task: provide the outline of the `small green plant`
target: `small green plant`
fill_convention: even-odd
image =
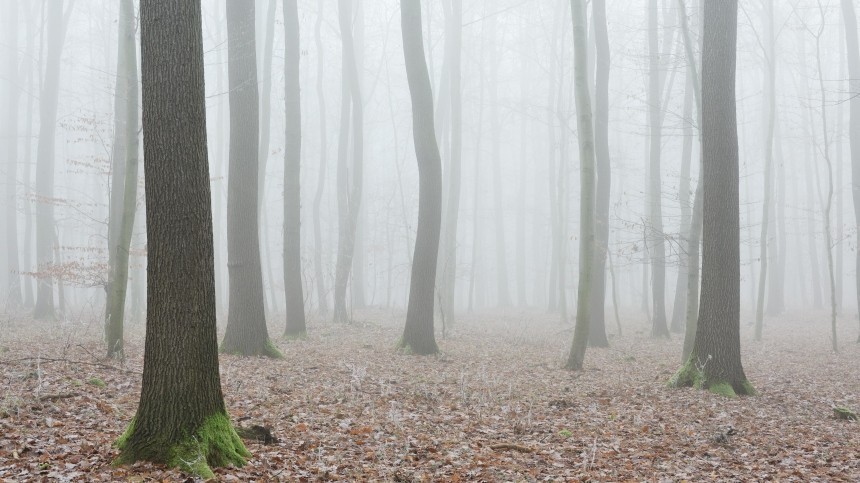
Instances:
[[[46,462],[41,462],[38,467],[40,471],[47,470],[49,469],[51,465],[50,464]]]
[[[858,415],[850,409],[846,407],[834,407],[833,409],[835,418],[840,420],[844,420],[857,421],[858,419]]]
[[[565,438],[569,438],[573,436],[573,434],[570,430],[566,429],[563,429],[558,433],[561,437]]]
[[[105,388],[106,387],[106,383],[101,379],[96,377],[91,377],[87,382],[87,384],[97,387],[101,388]]]

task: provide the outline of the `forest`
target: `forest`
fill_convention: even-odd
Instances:
[[[860,481],[860,34],[855,0],[0,0],[0,481]]]

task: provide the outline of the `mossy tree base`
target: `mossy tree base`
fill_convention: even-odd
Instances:
[[[306,340],[308,336],[306,330],[296,331],[291,331],[287,330],[283,335],[283,339],[289,341],[302,340]]]
[[[252,356],[267,357],[275,359],[281,359],[284,357],[280,350],[272,343],[271,339],[267,338],[263,345],[256,345],[253,347],[248,344],[238,344],[228,343],[226,339],[219,349],[221,353],[242,356]]]
[[[217,414],[206,419],[197,430],[178,441],[162,441],[155,435],[144,435],[137,427],[136,420],[132,420],[126,432],[117,440],[116,445],[121,452],[114,462],[115,465],[131,464],[137,461],[148,461],[178,468],[206,479],[213,478],[212,467],[222,467],[230,465],[242,467],[250,455],[225,414]]]
[[[756,395],[755,389],[746,379],[731,381],[716,379],[708,379],[704,370],[696,365],[692,358],[688,362],[683,365],[668,383],[670,387],[679,388],[690,387],[707,390],[712,393],[731,398],[739,396],[752,396]]]
[[[397,347],[402,353],[413,355],[433,355],[439,352],[438,346],[434,340],[426,341],[417,341],[407,342],[404,337],[397,342]]]

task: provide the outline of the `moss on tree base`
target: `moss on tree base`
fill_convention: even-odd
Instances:
[[[676,373],[667,384],[671,387],[677,388],[690,387],[707,390],[712,393],[731,398],[739,396],[752,396],[756,394],[754,387],[746,380],[729,382],[730,381],[718,381],[708,380],[703,369],[693,362],[692,356]]]
[[[439,352],[438,346],[434,341],[431,343],[410,343],[406,342],[405,338],[400,338],[397,343],[397,347],[402,353],[410,355],[433,355]]]
[[[115,465],[131,464],[137,461],[151,461],[180,469],[206,479],[215,477],[210,467],[219,467],[233,465],[238,467],[243,466],[250,455],[225,414],[218,414],[208,417],[194,433],[177,442],[151,440],[135,441],[136,420],[132,420],[128,428],[115,444],[121,452],[114,462]]]
[[[262,347],[251,350],[243,350],[233,347],[233,344],[229,344],[222,343],[219,349],[221,353],[240,356],[251,356],[268,357],[274,359],[281,359],[284,357],[280,350],[272,343],[271,339],[267,338],[266,342]]]

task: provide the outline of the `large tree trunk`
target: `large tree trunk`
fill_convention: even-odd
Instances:
[[[363,106],[353,36],[352,0],[339,0],[339,21],[342,45],[342,71],[343,79],[341,121],[338,162],[338,198],[339,210],[338,249],[335,278],[334,322],[346,323],[350,319],[346,304],[346,294],[354,259],[356,231],[363,187]],[[353,153],[352,186],[350,186],[347,160],[350,105],[352,109]]]
[[[735,98],[735,84],[737,29],[737,0],[704,3],[702,70],[703,195],[704,223],[701,303],[694,347],[689,358],[672,381],[674,386],[695,386],[728,396],[753,394],[754,390],[747,380],[741,363],[740,342],[740,259],[738,143]]]
[[[126,296],[128,283],[129,253],[133,231],[137,199],[138,169],[138,81],[134,6],[132,0],[122,0],[120,6],[118,43],[117,82],[115,101],[115,139],[113,157],[114,165],[109,232],[109,278],[106,286],[107,292],[105,328],[105,338],[108,357],[124,358],[123,332]],[[121,178],[116,172],[122,172]]]
[[[650,0],[648,12],[649,72],[649,88],[648,95],[650,136],[649,141],[649,187],[648,246],[652,273],[651,287],[653,311],[651,337],[669,337],[665,311],[665,246],[663,234],[661,188],[661,161],[662,117],[661,107],[662,101],[662,75],[660,69],[660,52],[658,48],[658,0]]]
[[[588,339],[589,328],[591,321],[590,306],[595,257],[595,143],[595,136],[589,94],[587,60],[587,33],[585,0],[571,0],[571,13],[573,28],[574,60],[574,84],[577,120],[581,183],[580,198],[579,275],[576,321],[573,340],[566,367],[573,370],[582,370]]]
[[[325,185],[327,162],[327,136],[326,107],[324,87],[324,53],[321,33],[325,0],[319,0],[317,18],[315,28],[315,44],[317,52],[317,81],[316,85],[318,105],[319,127],[319,151],[320,155],[318,171],[317,185],[314,197],[313,206],[314,264],[316,286],[319,314],[323,316],[328,315],[328,305],[324,271],[322,261],[323,249],[321,219],[321,208]]]
[[[851,150],[852,182],[852,194],[855,216],[855,227],[860,225],[860,97],[857,96],[860,92],[860,46],[858,42],[857,23],[853,0],[841,0],[841,4],[845,29],[849,77],[850,106],[849,129],[849,141]],[[856,291],[857,305],[860,309],[860,250],[857,250],[855,263]],[[856,342],[860,343],[860,333]]]
[[[35,195],[41,200],[37,205],[36,220],[36,249],[38,280],[34,317],[38,319],[51,319],[55,318],[53,287],[53,278],[49,275],[53,262],[54,218],[54,201],[55,141],[61,54],[64,42],[67,23],[74,2],[70,3],[64,14],[63,9],[64,1],[60,0],[47,9],[47,54],[44,81],[39,99],[40,123],[36,168],[37,174]]]
[[[142,0],[140,8],[147,233],[148,247],[148,309],[141,394],[138,409],[126,432],[117,442],[120,452],[116,462],[127,464],[143,460],[176,466],[207,479],[215,477],[209,466],[242,465],[249,454],[233,429],[226,412],[220,383],[216,326],[210,182],[207,159],[201,10],[199,0]]]
[[[286,323],[285,334],[292,337],[304,335],[306,331],[302,279],[301,252],[301,206],[300,183],[301,145],[301,115],[299,69],[300,57],[298,8],[296,0],[284,0],[285,44],[285,109],[286,129],[284,187],[284,274],[286,301]]]
[[[410,287],[410,292],[405,329],[400,345],[408,350],[421,355],[432,354],[438,351],[434,335],[434,291],[441,223],[441,161],[434,128],[432,92],[423,47],[420,0],[401,0],[401,20],[405,62],[412,104],[413,136],[419,170],[419,215]]]
[[[8,309],[17,309],[23,305],[20,275],[17,220],[17,182],[18,154],[18,84],[21,78],[18,67],[18,29],[17,0],[3,2],[7,8],[3,11],[6,18],[4,28],[5,36],[2,48],[5,58],[0,65],[6,72],[5,89],[0,90],[0,95],[6,95],[6,112],[1,114],[0,131],[6,138],[6,177],[5,184],[6,192],[5,209],[6,227],[6,267],[8,282],[3,299]]]
[[[257,89],[254,2],[227,2],[229,102],[230,106],[230,137],[227,210],[229,293],[228,321],[221,350],[227,353],[279,357],[281,353],[270,343],[266,325],[264,291],[262,279],[257,201],[258,197],[259,102]]]
[[[595,259],[592,279],[593,283],[591,299],[591,323],[589,333],[589,345],[596,347],[605,347],[609,345],[606,333],[605,313],[606,263],[609,234],[609,215],[611,176],[608,134],[609,115],[609,99],[608,95],[610,60],[610,52],[607,29],[605,0],[594,0],[592,4],[595,41],[596,65],[594,81],[595,103],[594,127],[596,172],[597,176],[595,213]]]

